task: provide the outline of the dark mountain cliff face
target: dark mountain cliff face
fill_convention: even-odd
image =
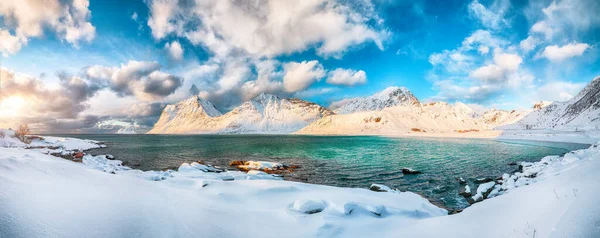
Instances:
[[[569,121],[576,117],[580,113],[585,110],[591,108],[595,110],[596,109],[600,108],[600,76],[598,76],[580,92],[577,96],[570,100],[570,105],[566,108],[565,113],[563,117]]]

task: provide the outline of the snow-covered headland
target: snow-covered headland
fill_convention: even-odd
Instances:
[[[81,163],[58,158],[49,154],[74,155],[77,151],[103,146],[95,141],[51,137],[35,140],[29,145],[16,140],[9,131],[3,131],[4,136],[0,140],[0,237],[232,237],[245,237],[249,235],[263,237],[280,237],[283,233],[287,237],[396,237],[400,236],[419,237],[534,237],[565,236],[593,237],[599,235],[600,208],[596,207],[599,188],[597,171],[600,167],[600,149],[597,145],[567,154],[563,157],[549,156],[536,163],[523,163],[521,171],[471,189],[474,200],[490,198],[475,204],[458,214],[450,215],[415,193],[385,189],[391,192],[375,192],[365,189],[343,188],[283,181],[280,177],[253,170],[247,173],[236,171],[221,171],[217,168],[197,163],[184,163],[177,170],[159,171],[142,171],[129,168],[110,155],[83,155]],[[259,167],[277,167],[272,164],[250,163]]]

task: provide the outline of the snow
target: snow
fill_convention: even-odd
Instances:
[[[15,132],[11,130],[1,129],[0,130],[0,147],[21,147],[26,145],[18,139],[16,137]]]
[[[243,165],[239,165],[238,168],[246,170],[277,170],[284,169],[284,165],[280,163],[264,161],[248,161]]]
[[[246,102],[223,115],[219,114],[204,114],[202,108],[214,106],[205,100],[200,104],[189,103],[188,100],[180,102],[174,106],[167,106],[163,112],[160,119],[149,133],[160,134],[286,134],[299,130],[314,121],[334,113],[316,104],[297,99],[285,99],[269,94],[260,94],[260,95]]]
[[[135,132],[135,127],[131,126],[127,127],[124,127],[119,129],[116,133],[117,134],[137,134],[136,130]]]
[[[327,208],[327,205],[325,201],[305,200],[298,200],[293,203],[292,210],[298,212],[308,214],[312,214],[316,213],[321,212]]]
[[[447,134],[459,137],[467,137],[479,131],[489,131],[498,126],[516,121],[525,116],[526,112],[515,111],[493,110],[486,112],[480,117],[475,117],[472,111],[466,109],[462,103],[457,106],[442,102],[424,104],[420,107],[403,105],[384,108],[377,111],[366,111],[347,114],[340,114],[322,118],[299,130],[296,134],[341,135],[375,135],[408,136],[412,135],[427,136],[441,136]],[[458,133],[462,131],[470,131],[466,133]]]
[[[177,237],[201,236],[206,237],[244,237],[258,234],[262,237],[279,237],[285,233],[287,237],[309,237],[339,235],[365,235],[385,219],[391,222],[408,223],[430,217],[443,216],[446,211],[431,204],[425,199],[413,193],[377,193],[364,189],[341,188],[276,180],[253,179],[239,171],[228,173],[236,179],[222,179],[224,173],[203,172],[199,166],[183,166],[177,171],[152,171],[152,177],[141,171],[115,166],[119,161],[103,161],[107,156],[86,156],[84,161],[94,161],[93,164],[77,163],[43,154],[38,151],[19,148],[3,148],[0,157],[0,211],[0,233],[8,237]]]
[[[600,220],[600,209],[597,205],[597,198],[600,194],[598,184],[600,164],[600,146],[595,145],[587,149],[574,151],[562,157],[548,155],[538,162],[522,163],[523,172],[503,175],[500,181],[481,184],[477,189],[477,196],[492,189],[487,199],[475,204],[458,214],[448,216],[446,210],[437,207],[417,194],[395,190],[383,185],[374,184],[386,192],[375,192],[359,188],[342,188],[285,181],[279,177],[253,170],[247,174],[239,171],[224,171],[212,166],[195,163],[183,163],[177,170],[159,171],[140,171],[123,166],[120,160],[108,160],[106,155],[85,155],[81,164],[44,154],[49,149],[0,148],[0,212],[0,235],[8,237],[194,237],[245,237],[249,236],[279,237],[283,234],[288,237],[477,237],[484,233],[486,237],[533,237],[585,237],[596,237],[600,235],[597,225]],[[40,140],[39,144],[79,150],[89,147],[89,141],[51,137],[47,140]],[[277,166],[266,162],[258,162],[262,166]],[[10,139],[1,138],[2,143]]]
[[[374,111],[381,110],[388,107],[398,106],[402,105],[407,106],[420,106],[419,100],[405,87],[390,86],[382,91],[368,97],[347,99],[332,103],[332,108],[334,108],[334,112],[338,114],[347,114],[365,111]]]
[[[494,187],[495,183],[496,182],[490,182],[482,184],[481,184],[477,187],[476,194],[472,197],[474,201],[483,200],[484,198],[484,194]],[[470,191],[470,188],[469,189]]]

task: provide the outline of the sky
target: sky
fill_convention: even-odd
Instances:
[[[530,108],[537,101],[564,101],[572,97],[596,76],[600,75],[599,45],[600,39],[600,2],[593,0],[536,1],[482,0],[469,1],[315,0],[296,1],[276,0],[134,0],[128,1],[106,0],[0,0],[0,127],[13,127],[27,122],[35,133],[112,133],[124,127],[135,127],[139,132],[151,128],[166,105],[197,95],[210,101],[223,113],[262,93],[305,99],[326,106],[346,98],[369,96],[390,86],[405,86],[423,102],[435,101],[460,102],[483,108],[518,109]]]

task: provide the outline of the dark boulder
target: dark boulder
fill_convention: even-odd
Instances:
[[[402,171],[403,174],[420,174],[423,172],[409,168],[403,168]]]

